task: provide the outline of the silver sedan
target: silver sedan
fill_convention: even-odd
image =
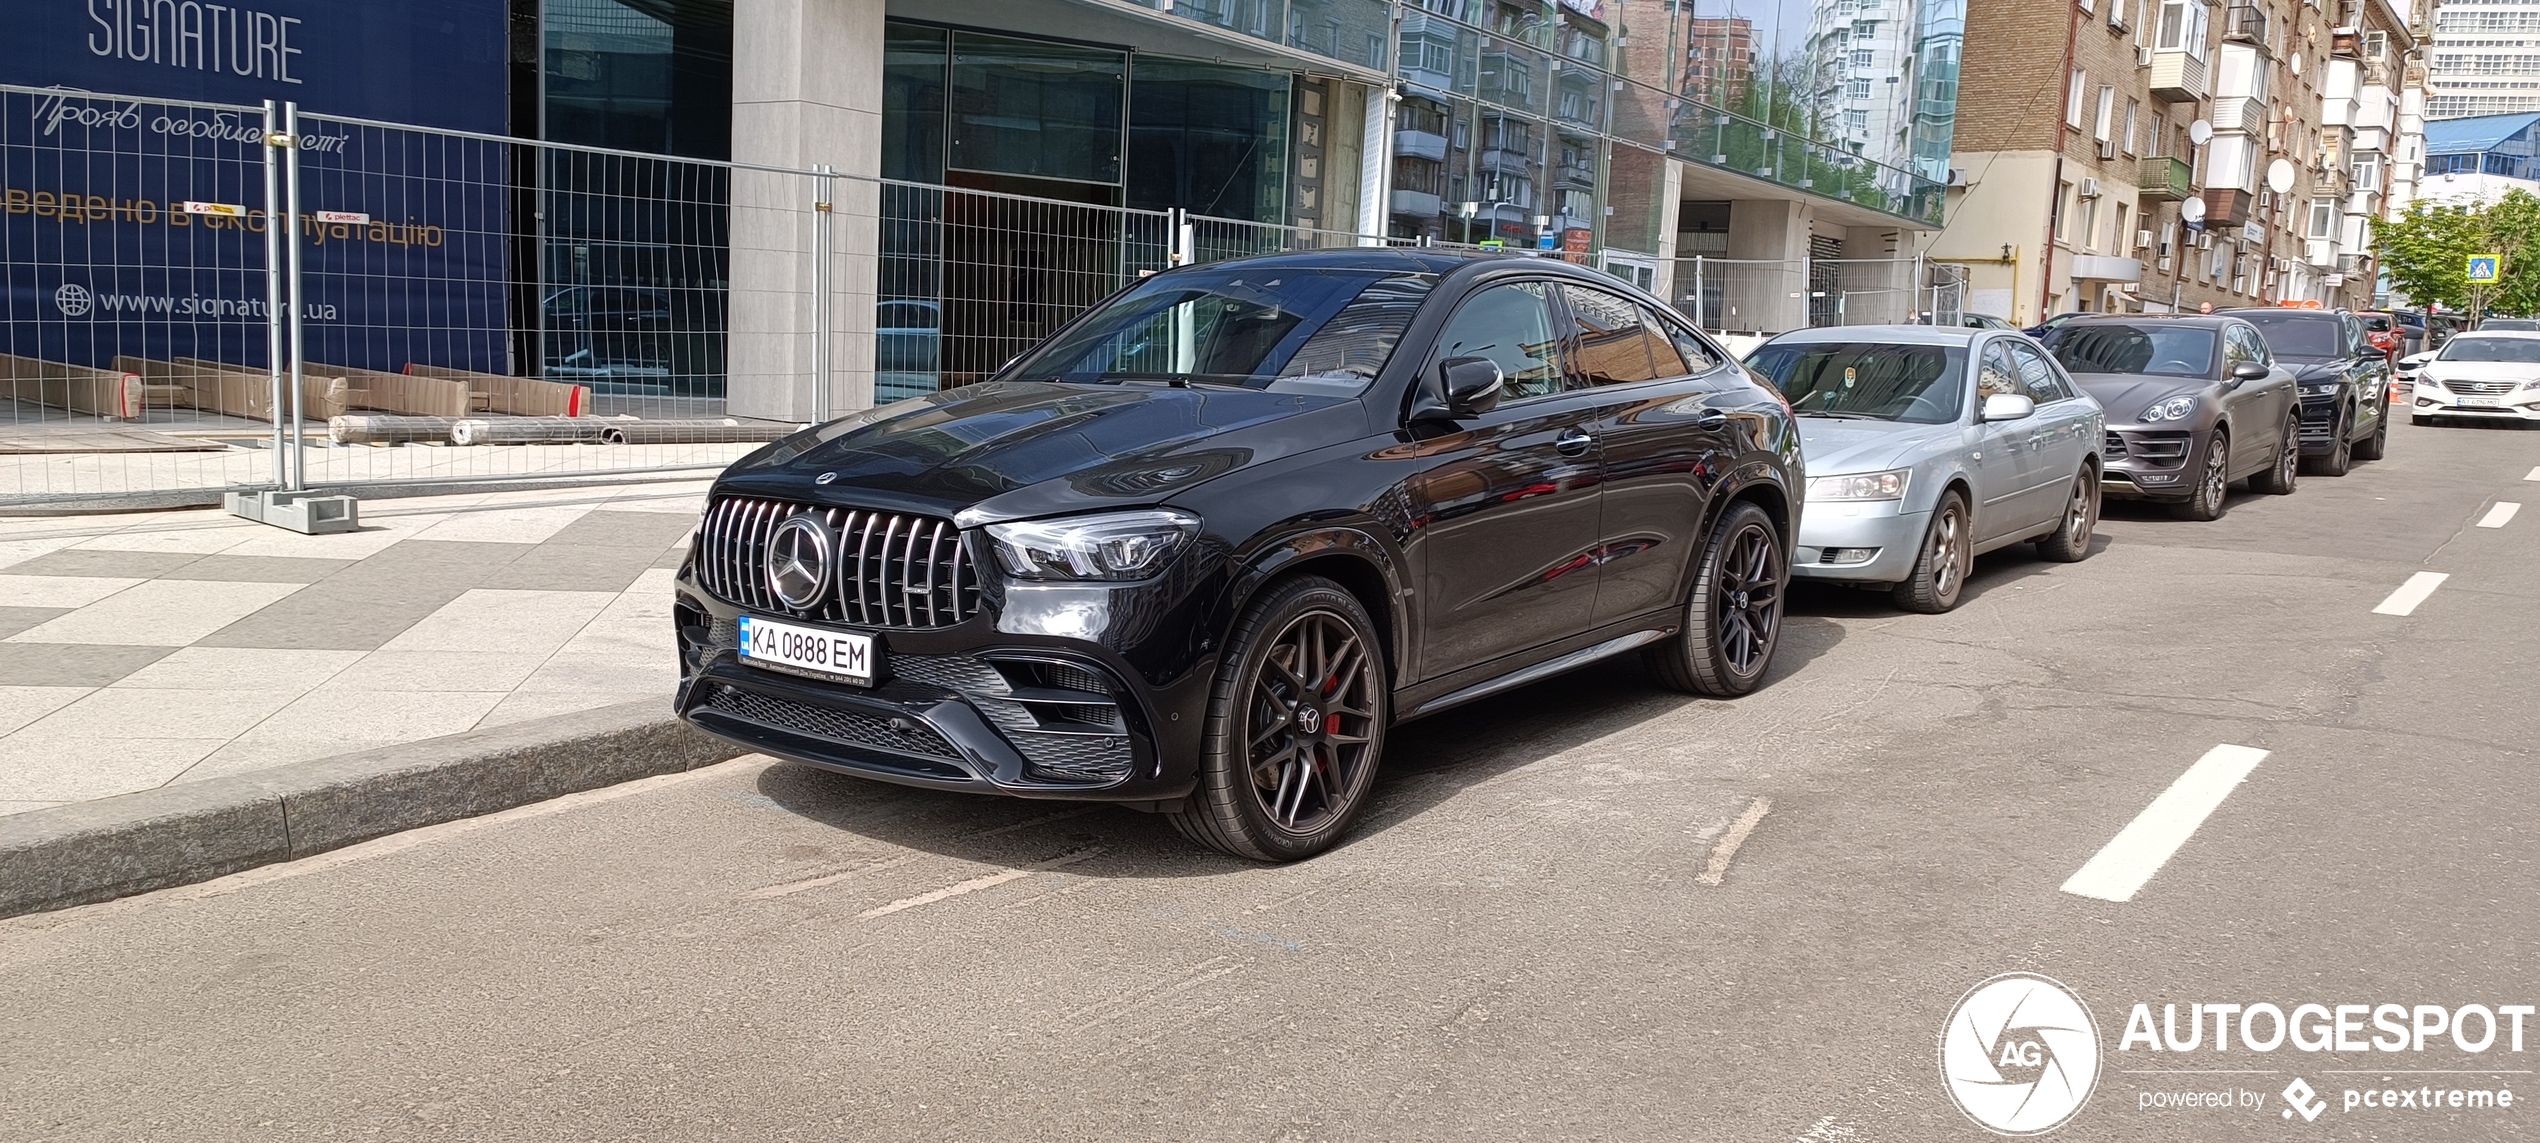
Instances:
[[[1940,613],[1956,606],[1976,554],[2033,540],[2044,558],[2069,562],[2087,558],[2100,504],[2099,448],[2104,430],[2102,410],[2035,341],[2015,332],[1907,326],[1817,328],[1783,335],[1756,349],[1746,364],[1776,384],[1791,403],[1801,429],[1808,488],[1793,570],[1798,576],[1888,587],[1902,608]]]

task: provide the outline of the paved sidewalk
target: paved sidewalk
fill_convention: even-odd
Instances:
[[[20,812],[638,700],[666,701],[677,676],[668,621],[671,578],[702,504],[705,481],[365,501],[359,533],[309,537],[203,510],[108,516],[0,519],[0,814]]]

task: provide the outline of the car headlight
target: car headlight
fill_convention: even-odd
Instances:
[[[1809,479],[1806,498],[1810,501],[1880,501],[1901,500],[1909,483],[1910,468],[1870,473],[1831,476]]]
[[[1085,516],[991,524],[985,530],[1004,568],[1018,578],[1038,580],[1133,580],[1156,574],[1197,534],[1201,522],[1197,516],[1168,509],[1147,509]]]
[[[2148,423],[2189,419],[2194,415],[2197,403],[2195,398],[2182,396],[2156,402],[2144,409],[2140,416],[2141,420]]]

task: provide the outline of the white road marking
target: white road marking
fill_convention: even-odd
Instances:
[[[2535,467],[2525,476],[2524,480],[2529,481],[2540,481],[2540,467]]]
[[[2128,902],[2269,752],[2224,743],[2210,750],[2157,797],[2061,887],[2063,892],[2113,902]]]
[[[898,899],[858,914],[857,920],[868,920],[989,888],[1028,876],[1032,873],[1060,867],[1087,859],[1104,852],[1104,847],[1094,846],[1071,851],[1056,858],[1025,868],[1004,869],[910,897]]]
[[[2408,616],[2435,591],[2437,587],[2449,578],[2447,573],[2420,572],[2414,574],[2373,609],[2373,614]]]
[[[2502,528],[2515,516],[2521,505],[2516,502],[2500,502],[2494,504],[2488,512],[2478,522],[2477,526],[2484,528]]]
[[[1726,871],[1737,852],[1771,808],[1770,798],[1757,797],[1731,825],[1715,846],[1705,869],[1696,879],[1699,884],[1716,887],[1722,885]]]

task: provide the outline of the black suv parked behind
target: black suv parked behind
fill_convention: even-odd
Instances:
[[[2389,425],[2386,407],[2392,372],[2387,354],[2371,345],[2361,321],[2351,312],[2292,308],[2249,308],[2224,312],[2257,326],[2277,361],[2294,372],[2302,399],[2301,454],[2316,473],[2337,478],[2346,474],[2355,460],[2379,460],[2385,455]]]
[[[1334,844],[1366,798],[1389,726],[1632,650],[1671,687],[1734,696],[1760,685],[1775,647],[1804,477],[1787,404],[1652,297],[1562,261],[1352,249],[1262,257],[1155,275],[1072,321],[987,382],[861,413],[787,438],[733,465],[717,482],[678,587],[679,712],[698,727],[756,749],[855,775],[952,790],[1129,803],[1166,813],[1194,840],[1255,860],[1299,859]]]

